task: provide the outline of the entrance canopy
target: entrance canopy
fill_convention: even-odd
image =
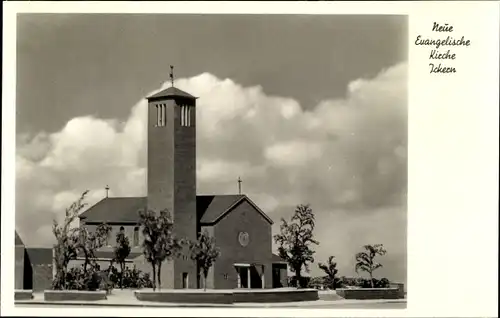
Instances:
[[[241,263],[234,263],[236,264],[232,264],[236,267],[249,267],[253,266],[251,264]]]

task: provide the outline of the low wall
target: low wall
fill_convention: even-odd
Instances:
[[[187,290],[167,290],[161,291],[143,290],[135,291],[135,295],[138,300],[143,301],[179,303],[202,303],[221,304],[244,303],[266,303],[287,302],[308,301],[319,300],[318,291],[314,289],[279,289],[231,290],[209,290],[205,291],[196,289]]]
[[[405,299],[405,294],[404,283],[391,283],[390,286],[392,288],[397,288],[399,292],[399,298],[403,299],[404,297]]]
[[[336,291],[338,295],[345,299],[359,299],[357,300],[366,299],[400,299],[399,295],[400,293],[399,288],[360,288],[356,289],[337,289]]]
[[[157,291],[144,291],[135,291],[135,297],[141,301],[163,302],[176,303],[200,303],[223,304],[231,304],[233,301],[233,295],[229,292],[218,292],[198,290],[194,290],[187,292],[177,290]]]
[[[44,301],[71,301],[75,300],[80,301],[90,301],[103,300],[107,299],[106,295],[106,291],[87,291],[65,290],[44,290]]]
[[[286,302],[309,301],[319,300],[318,291],[314,289],[285,289],[283,290],[279,289],[273,290],[266,289],[262,290],[235,290],[233,293],[233,303],[273,303]]]
[[[33,295],[32,290],[15,290],[14,300],[29,300],[33,299]]]

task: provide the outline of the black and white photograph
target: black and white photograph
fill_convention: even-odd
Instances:
[[[12,216],[16,229],[1,227],[13,235],[15,265],[12,270],[15,309],[109,308],[216,308],[389,309],[404,312],[412,298],[408,281],[409,229],[409,93],[410,45],[423,46],[410,31],[408,14],[207,14],[186,13],[24,12],[15,15],[15,167],[11,167],[15,182]],[[442,284],[429,279],[429,287]],[[451,32],[447,23],[442,32]]]
[[[18,19],[17,59],[16,174],[16,290],[30,290],[33,301],[54,304],[92,300],[133,304],[156,303],[270,304],[315,306],[356,305],[355,299],[381,300],[364,306],[404,307],[404,283],[406,278],[407,44],[407,16],[270,16],[78,14],[19,14]]]

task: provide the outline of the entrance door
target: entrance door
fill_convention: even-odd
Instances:
[[[188,288],[188,273],[184,272],[183,274],[182,272],[182,288],[184,289]]]
[[[250,276],[250,284],[251,288],[262,288],[262,276],[263,272],[261,271],[260,273],[259,270],[255,267],[257,266],[253,266],[249,268]]]
[[[273,266],[272,271],[272,282],[273,288],[278,288],[283,287],[281,283],[281,281],[280,268]]]
[[[236,268],[238,275],[238,279],[237,288],[249,288],[250,278],[249,271],[249,267],[238,266]]]

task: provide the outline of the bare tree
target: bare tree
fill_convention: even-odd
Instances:
[[[336,278],[336,276],[338,272],[337,268],[337,264],[334,260],[334,256],[330,256],[326,264],[320,263],[319,262],[318,267],[326,273],[326,282],[328,287],[332,289],[336,289],[337,276]]]
[[[116,235],[116,245],[114,249],[114,258],[120,266],[120,288],[123,288],[123,276],[125,269],[125,262],[130,253],[131,249],[128,237],[127,237],[122,229]]]
[[[98,225],[95,231],[91,232],[85,227],[80,227],[78,231],[79,231],[77,249],[83,253],[85,259],[84,264],[84,271],[86,271],[89,264],[94,265],[95,261],[95,253],[97,250],[105,245],[107,237],[108,237],[112,229],[108,224],[104,223]]]
[[[204,278],[204,290],[206,290],[208,272],[213,265],[215,261],[220,255],[220,251],[216,246],[214,237],[210,237],[209,233],[205,229],[196,242],[190,242],[191,259],[195,261],[197,265],[201,270]]]
[[[313,236],[313,232],[315,225],[315,221],[313,212],[309,205],[298,205],[289,223],[282,219],[282,223],[280,227],[280,233],[274,236],[275,242],[279,244],[278,250],[279,256],[283,259],[290,265],[291,269],[295,274],[297,282],[297,286],[302,287],[301,271],[303,267],[308,273],[309,269],[309,264],[314,262],[313,254],[316,252],[312,249],[312,245],[319,245],[318,241],[314,240]]]
[[[173,224],[171,220],[170,214],[167,210],[163,210],[158,215],[155,211],[149,210],[139,211],[139,223],[142,228],[142,232],[144,237],[143,244],[143,250],[145,258],[152,266],[153,274],[153,290],[156,290],[156,280],[158,283],[158,288],[161,289],[161,269],[162,263],[166,260],[170,260],[180,255],[184,242],[184,240],[176,238],[173,232]]]
[[[363,271],[369,273],[371,283],[371,287],[374,288],[373,273],[375,270],[382,267],[382,264],[378,263],[374,260],[377,255],[383,256],[387,253],[382,244],[377,244],[373,245],[367,245],[363,246],[366,252],[357,253],[355,257],[356,261],[355,270],[357,274],[359,271]]]
[[[66,209],[64,221],[60,224],[57,220],[53,220],[53,226],[52,231],[56,239],[56,243],[54,246],[54,259],[56,274],[52,284],[53,289],[66,289],[66,277],[68,264],[71,260],[76,258],[80,241],[78,228],[71,228],[72,223],[77,220],[80,212],[87,204],[83,202],[88,191],[82,193],[79,199],[73,203]]]

